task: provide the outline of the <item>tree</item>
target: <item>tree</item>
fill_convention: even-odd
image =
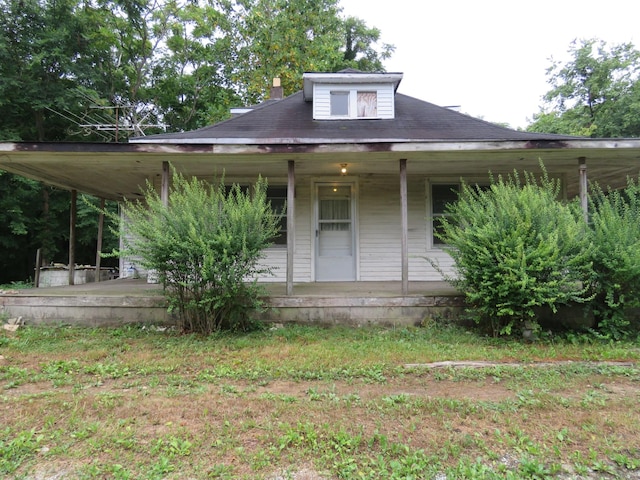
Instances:
[[[393,45],[385,43],[381,44],[381,50],[379,53],[374,47],[380,40],[381,34],[380,29],[373,27],[368,27],[363,20],[355,17],[348,17],[343,21],[344,37],[344,51],[342,65],[338,65],[336,69],[351,68],[369,72],[380,72],[385,70],[382,61],[390,57],[396,48]]]
[[[2,251],[0,258],[0,283],[33,278],[36,250],[42,249],[43,264],[53,262],[68,263],[69,213],[69,192],[46,186],[32,180],[0,171],[0,247]],[[76,262],[80,264],[93,264],[95,260],[97,225],[97,215],[95,209],[88,208],[84,202],[79,201],[77,219],[77,247]],[[118,246],[118,238],[109,232],[105,232],[103,243],[103,250],[110,250]],[[117,203],[108,201],[106,207],[112,212],[117,212]],[[96,203],[95,199],[88,199],[89,202]],[[107,260],[104,265],[110,265]]]
[[[302,74],[306,71],[333,72],[349,67],[369,71],[383,71],[382,60],[389,57],[394,49],[393,45],[383,44],[379,53],[374,46],[381,36],[378,29],[369,27],[361,20],[351,17],[345,19],[341,17],[337,0],[237,0],[231,11],[234,23],[233,50],[238,54],[232,61],[236,68],[233,73],[233,82],[245,102],[252,103],[263,100],[268,87],[275,76],[280,78],[285,95],[298,91],[301,86]]]
[[[534,115],[534,122],[526,129],[530,131],[599,137],[640,137],[640,53],[630,42],[608,48],[606,42],[593,39],[573,42],[569,49],[572,59],[565,63],[553,62],[547,73],[552,89],[545,94],[544,99],[545,105],[538,114]]]
[[[246,102],[253,103],[262,100],[269,85],[274,77],[279,77],[285,94],[289,94],[300,89],[303,71],[327,71],[340,60],[341,39],[339,34],[340,28],[337,0],[238,0],[234,9],[235,34],[233,39],[234,49],[237,53],[237,60],[233,74],[238,90]]]
[[[178,2],[174,0],[167,3],[166,7],[157,13],[157,17],[166,28],[165,46],[160,53],[151,77],[151,90],[154,101],[170,131],[181,131],[194,129],[228,118],[230,107],[241,103],[231,83],[231,44],[230,40],[232,25],[224,5],[211,1],[201,4],[197,2]]]

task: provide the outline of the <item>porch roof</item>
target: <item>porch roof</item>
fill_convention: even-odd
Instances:
[[[323,177],[337,176],[341,163],[348,163],[350,175],[383,174],[398,178],[398,159],[406,158],[408,175],[460,177],[486,177],[489,171],[495,174],[522,170],[537,171],[539,159],[543,160],[550,174],[566,178],[568,195],[576,195],[578,191],[578,158],[585,157],[590,179],[615,187],[625,184],[627,176],[637,177],[640,172],[640,139],[555,139],[551,140],[504,140],[303,144],[187,144],[177,143],[167,144],[19,143],[0,143],[0,169],[14,173],[65,189],[72,189],[106,199],[137,198],[146,181],[162,175],[162,162],[169,161],[182,173],[203,177],[224,174],[230,181],[256,177],[259,173],[271,180],[287,178],[287,160],[295,160],[296,174]]]

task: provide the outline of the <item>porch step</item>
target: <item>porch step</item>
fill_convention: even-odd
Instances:
[[[280,323],[302,323],[328,325],[349,325],[353,326],[376,325],[419,325],[427,318],[454,318],[463,312],[465,306],[463,297],[457,294],[443,295],[358,297],[280,296],[269,297],[270,310],[263,315],[263,320]]]

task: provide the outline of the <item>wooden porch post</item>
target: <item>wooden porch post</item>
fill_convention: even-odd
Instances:
[[[584,216],[585,222],[588,222],[588,186],[587,172],[586,157],[579,157],[579,195],[580,201]]]
[[[165,208],[168,204],[169,198],[169,178],[170,174],[169,167],[169,161],[163,161],[162,164],[161,192],[161,200]]]
[[[97,243],[96,250],[95,278],[96,283],[101,281],[101,254],[103,238],[104,217],[105,199],[101,197],[100,202],[100,211],[98,221]]]
[[[70,215],[70,222],[69,245],[69,285],[74,285],[75,267],[75,249],[76,229],[77,207],[77,190],[71,190]]]
[[[294,244],[295,234],[295,160],[288,160],[288,167],[287,201],[287,257],[286,280],[286,294],[289,296],[293,294]]]
[[[408,225],[407,174],[406,170],[407,160],[405,159],[400,159],[400,191],[401,213],[401,266],[402,288],[402,294],[407,295],[409,290],[408,285]]]
[[[34,285],[35,288],[39,288],[40,279],[40,275],[42,262],[42,249],[38,247],[36,254],[35,266]]]

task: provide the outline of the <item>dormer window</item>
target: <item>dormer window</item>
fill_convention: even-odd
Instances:
[[[313,120],[334,120],[391,119],[395,117],[395,92],[403,74],[393,73],[367,73],[350,70],[334,73],[304,73],[303,78],[304,87],[303,91],[305,101],[313,103]]]
[[[328,93],[329,99],[329,114],[327,118],[362,118],[380,118],[378,115],[378,90],[369,90],[363,91],[353,88],[347,88],[341,86],[330,89]]]
[[[340,116],[349,117],[349,91],[330,91],[330,111],[332,117]]]
[[[369,92],[365,92],[357,91],[357,116],[361,118],[373,117],[377,117],[377,91]]]
[[[364,118],[377,118],[377,91],[336,90],[330,91],[330,113],[331,117],[342,117],[349,118],[353,117]]]

